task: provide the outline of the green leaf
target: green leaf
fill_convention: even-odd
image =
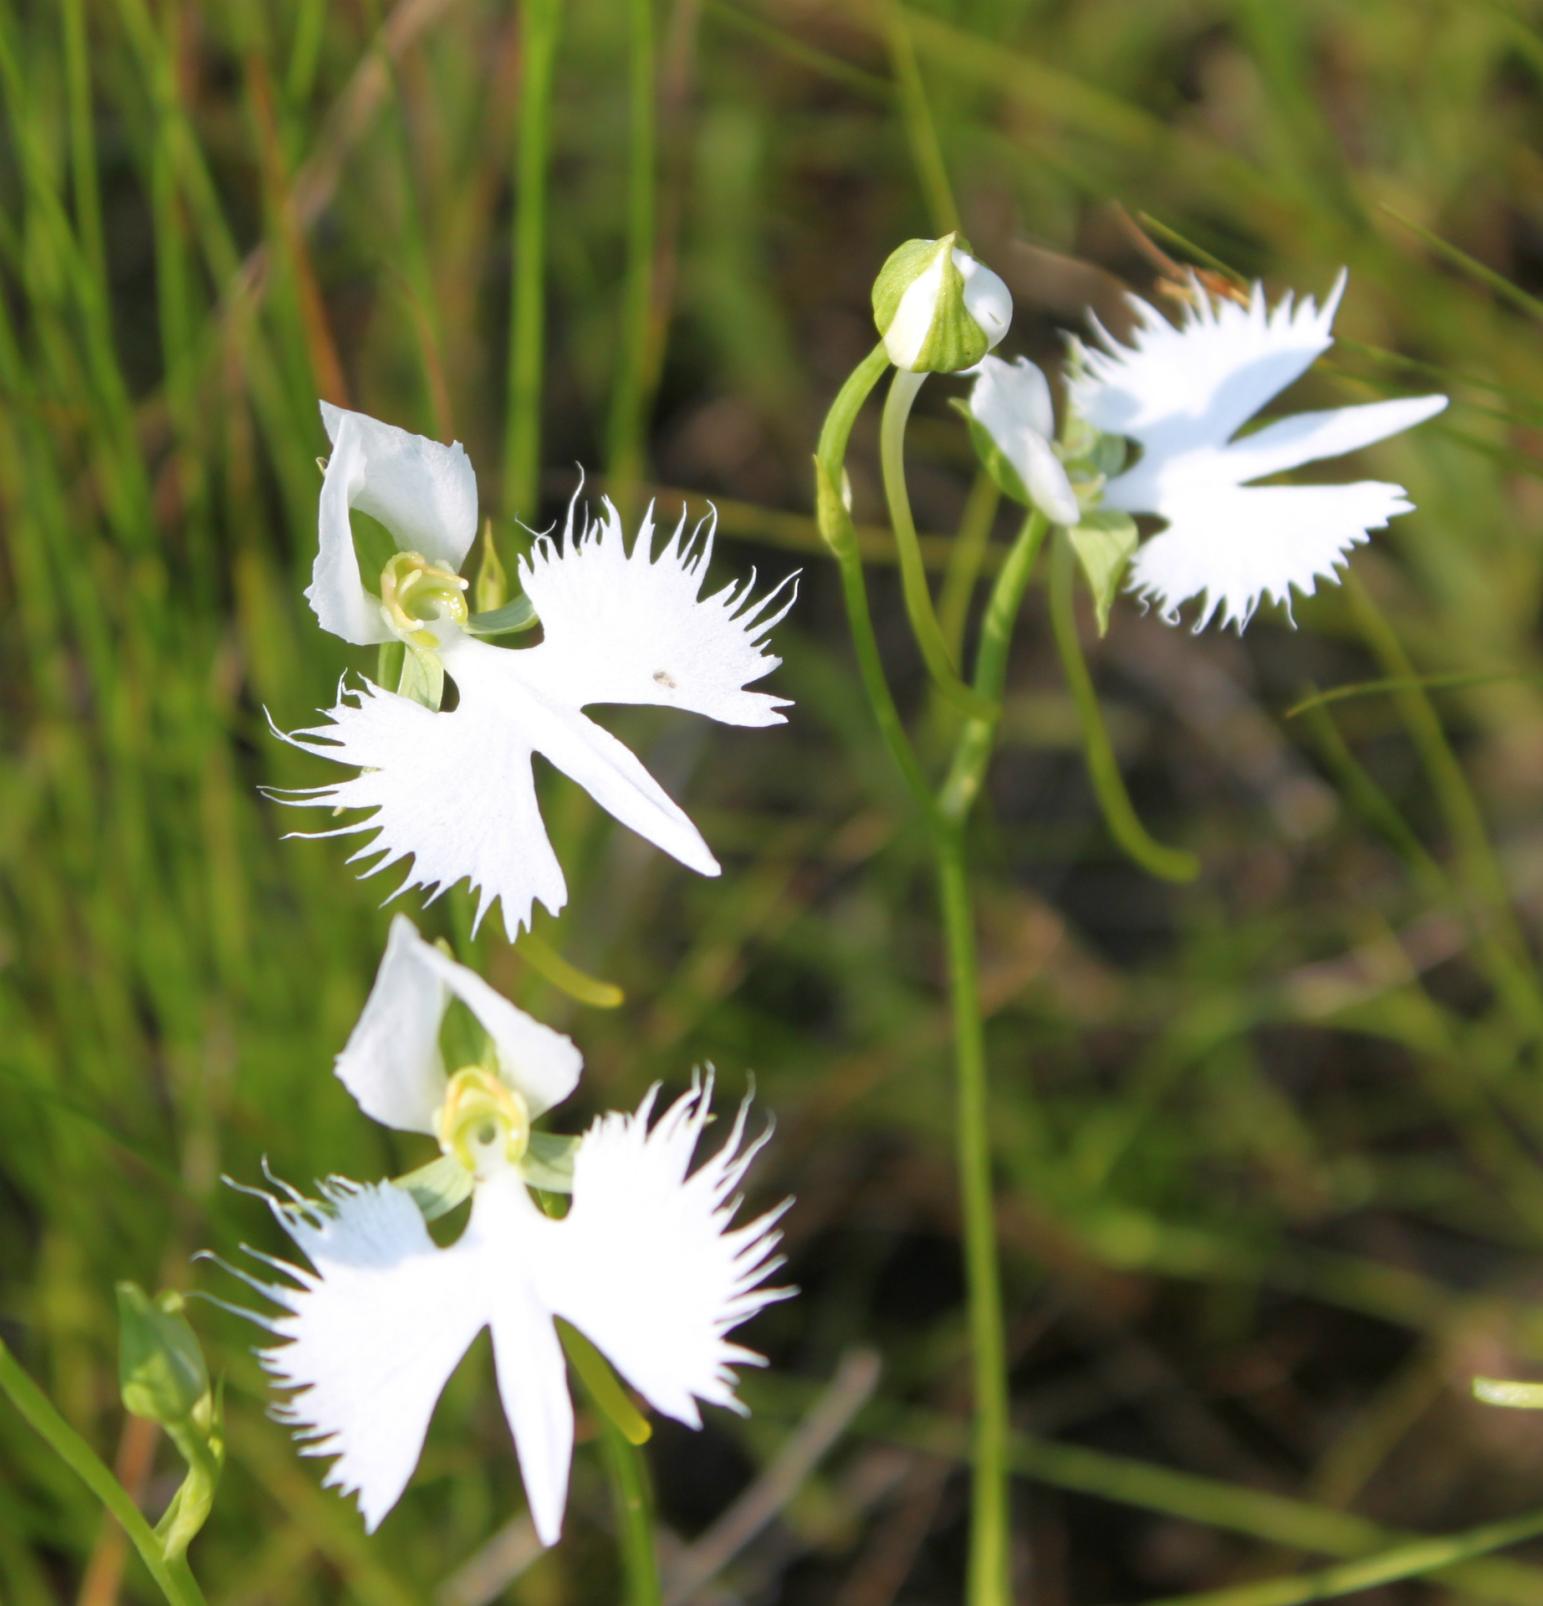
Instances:
[[[188,1421],[210,1393],[210,1379],[198,1340],[183,1313],[183,1298],[174,1292],[164,1292],[153,1300],[137,1284],[127,1280],[116,1285],[119,1316],[119,1380],[124,1406],[131,1414],[167,1426]]]
[[[534,627],[539,622],[536,613],[528,598],[521,596],[491,611],[479,611],[472,614],[466,623],[465,629],[474,636],[488,637],[525,631]],[[480,575],[478,599],[480,609]]]
[[[1135,521],[1127,514],[1113,509],[1088,513],[1080,524],[1066,532],[1092,593],[1100,637],[1107,633],[1111,607],[1127,565],[1139,539]]]

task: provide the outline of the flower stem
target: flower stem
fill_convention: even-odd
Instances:
[[[643,1456],[609,1417],[600,1414],[601,1443],[619,1527],[627,1606],[661,1606],[662,1594],[654,1542],[650,1493]]]
[[[1052,629],[1063,671],[1079,715],[1088,774],[1108,829],[1119,846],[1144,870],[1159,878],[1180,883],[1195,879],[1201,866],[1195,854],[1159,843],[1146,831],[1126,791],[1110,739],[1102,719],[1095,689],[1078,639],[1074,600],[1074,554],[1069,540],[1057,540],[1051,559],[1050,593]]]
[[[0,1341],[0,1386],[22,1416],[122,1526],[170,1606],[203,1606],[204,1598],[185,1560],[168,1564],[158,1538],[134,1502],[83,1438],[68,1424]]]
[[[881,736],[913,799],[925,816],[932,814],[932,795],[893,699],[873,628],[862,561],[844,494],[846,449],[857,414],[890,362],[882,342],[848,375],[823,424],[816,453],[816,512],[820,532],[838,563],[849,625],[863,686]]]
[[[516,212],[514,225],[510,336],[504,463],[504,505],[509,513],[530,518],[536,514],[544,344],[545,231],[554,61],[561,14],[561,0],[528,0],[520,9],[522,76],[518,131]]]
[[[990,702],[992,716],[972,718],[961,732],[950,769],[939,795],[939,808],[946,819],[963,821],[979,793],[996,740],[998,721],[996,711],[1005,681],[1008,650],[1024,591],[1049,525],[1045,516],[1036,510],[1028,515],[993,587],[982,624],[975,674],[975,690]]]
[[[1008,1466],[1009,1402],[993,1197],[988,1082],[965,840],[966,820],[981,790],[999,730],[996,716],[971,719],[961,732],[947,779],[940,790],[932,835],[949,972],[955,1046],[957,1157],[965,1247],[974,1394],[971,1526],[967,1596],[970,1606],[1005,1606],[1010,1599]],[[995,709],[1005,683],[1007,658],[1022,598],[1049,525],[1036,510],[1026,518],[993,587],[982,624],[974,678],[975,690]]]
[[[960,678],[951,660],[931,597],[907,491],[904,468],[904,435],[911,410],[926,375],[897,369],[892,380],[883,410],[880,438],[881,469],[892,529],[895,538],[906,609],[914,637],[932,680],[943,695],[970,716],[991,716],[994,706],[978,697]]]
[[[954,1031],[956,1087],[956,1137],[964,1237],[974,1396],[971,1522],[966,1598],[971,1606],[1006,1606],[1010,1599],[1008,1572],[1008,1390],[991,1171],[987,1073],[979,995],[973,919],[962,821],[939,821],[932,834],[949,975]]]

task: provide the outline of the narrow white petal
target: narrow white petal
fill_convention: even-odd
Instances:
[[[1033,503],[1058,525],[1074,525],[1080,518],[1080,506],[1065,470],[1049,442],[1055,428],[1050,388],[1041,371],[1024,357],[1011,364],[989,356],[977,365],[969,400],[969,410],[1013,468]]]
[[[1224,453],[1229,481],[1240,484],[1295,468],[1312,461],[1343,455],[1413,427],[1444,410],[1449,398],[1433,396],[1397,399],[1330,410],[1297,414],[1276,421],[1231,443]]]
[[[477,502],[476,476],[459,441],[448,446],[358,413],[344,411],[324,402],[321,407],[324,424],[335,447],[345,433],[353,435],[363,454],[363,473],[349,503],[386,526],[401,550],[416,551],[430,560],[458,571],[477,533]]]
[[[1331,343],[1331,326],[1346,280],[1342,272],[1321,310],[1310,297],[1294,303],[1289,294],[1271,309],[1257,283],[1247,307],[1229,301],[1215,302],[1200,290],[1177,327],[1147,303],[1131,297],[1138,325],[1126,344],[1097,329],[1102,344],[1085,348],[1085,368],[1072,383],[1072,399],[1079,412],[1101,431],[1130,437],[1142,444],[1146,460],[1207,447],[1220,447],[1265,404],[1300,376]]]
[[[527,923],[536,900],[556,914],[566,901],[566,886],[539,812],[532,770],[532,744],[525,736],[519,687],[506,705],[485,677],[457,674],[460,704],[453,712],[439,714],[366,681],[325,714],[329,723],[285,736],[300,749],[361,771],[347,780],[299,793],[274,793],[279,801],[290,805],[368,811],[367,818],[325,834],[374,833],[353,860],[379,855],[365,875],[408,860],[411,864],[401,888],[423,887],[434,897],[464,878],[478,897],[477,924],[495,900],[502,901],[505,926],[512,938]],[[499,649],[462,639],[455,645],[505,657]]]
[[[1049,385],[1042,371],[1025,356],[1009,362],[987,355],[971,372],[974,379],[969,398],[970,411],[1006,454],[1009,442],[1021,428],[1050,439],[1055,433],[1053,402]]]
[[[348,512],[365,480],[366,452],[359,433],[351,422],[356,415],[343,413],[338,428],[329,427],[334,445],[325,470],[319,504],[318,547],[310,585],[304,593],[324,629],[355,645],[369,645],[392,639],[376,599],[367,594],[362,581]]]
[[[686,1175],[710,1111],[711,1082],[678,1099],[652,1125],[653,1092],[634,1115],[609,1114],[592,1125],[576,1155],[572,1207],[566,1219],[552,1225],[553,1252],[535,1270],[543,1301],[587,1336],[659,1411],[695,1427],[699,1422],[698,1401],[736,1407],[734,1364],[757,1364],[761,1358],[728,1341],[728,1332],[789,1291],[763,1286],[777,1268],[779,1210],[736,1226],[739,1186],[760,1142],[744,1147],[745,1106],[718,1151]]]
[[[502,1170],[479,1187],[464,1242],[480,1257],[488,1283],[495,1362],[501,1399],[514,1440],[532,1520],[541,1541],[551,1546],[561,1535],[573,1445],[574,1417],[562,1351],[549,1309],[536,1291],[542,1269],[558,1251],[556,1224],[542,1217],[513,1170]]]
[[[1180,606],[1195,598],[1204,599],[1194,627],[1198,632],[1219,612],[1222,624],[1243,629],[1264,597],[1289,608],[1292,589],[1311,596],[1318,578],[1335,580],[1350,550],[1410,506],[1401,487],[1375,482],[1330,486],[1213,487],[1173,501],[1163,508],[1170,525],[1139,548],[1130,565],[1129,588],[1158,608],[1165,620],[1177,623]]]
[[[1011,324],[1013,305],[1011,294],[1005,282],[994,271],[956,247],[953,252],[953,261],[963,280],[963,298],[965,309],[986,336],[989,348],[995,348],[1005,336]]]
[[[261,1351],[259,1359],[278,1387],[293,1393],[273,1414],[296,1428],[307,1455],[336,1457],[324,1483],[357,1496],[367,1530],[373,1531],[398,1500],[418,1460],[430,1417],[449,1375],[489,1316],[485,1284],[476,1257],[436,1248],[411,1197],[387,1182],[366,1186],[335,1178],[324,1186],[322,1203],[266,1196],[274,1215],[310,1263],[311,1271],[293,1268],[294,1285],[262,1285],[282,1311],[273,1319],[255,1318],[285,1342]]]
[[[766,651],[766,637],[796,599],[792,580],[752,604],[753,579],[700,596],[713,550],[715,512],[688,531],[685,513],[658,551],[652,505],[629,549],[616,508],[605,498],[598,521],[585,510],[583,529],[575,529],[576,497],[559,538],[542,538],[520,565],[520,580],[542,623],[542,644],[522,652],[522,673],[552,701],[578,708],[594,704],[656,704],[702,714],[725,723],[756,726],[783,722],[786,700],[744,689],[776,668],[781,661]]]
[[[437,1038],[446,1005],[446,991],[442,977],[422,960],[425,951],[432,952],[406,917],[398,914],[391,923],[387,947],[362,1013],[335,1065],[336,1072],[366,1115],[390,1127],[432,1134],[434,1116],[445,1094],[445,1075]]]
[[[392,921],[388,946],[366,1006],[335,1068],[366,1114],[392,1127],[429,1133],[446,1088],[437,1035],[451,994],[464,1002],[491,1037],[505,1078],[522,1094],[532,1118],[569,1096],[582,1069],[582,1056],[569,1038],[533,1019],[504,998],[478,975],[423,939],[403,914]]]

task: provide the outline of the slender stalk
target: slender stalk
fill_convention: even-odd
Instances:
[[[653,1534],[652,1507],[644,1457],[607,1415],[600,1414],[602,1452],[610,1482],[619,1529],[627,1606],[661,1606],[662,1594]]]
[[[506,510],[515,516],[535,516],[540,447],[540,406],[543,380],[545,244],[553,71],[561,11],[561,0],[527,0],[521,9],[522,86],[518,128],[516,213],[514,226],[509,363],[504,461],[504,497]]]
[[[1146,831],[1127,793],[1102,716],[1078,636],[1074,600],[1074,555],[1069,540],[1058,540],[1052,555],[1050,585],[1052,630],[1068,686],[1078,713],[1088,774],[1105,822],[1118,845],[1142,868],[1158,878],[1178,882],[1194,880],[1201,866],[1195,854],[1159,843]]]
[[[983,621],[974,682],[976,691],[988,699],[993,710],[997,709],[1005,680],[1007,655],[1023,593],[1049,525],[1044,515],[1036,511],[1027,516],[1018,537],[996,579]],[[998,719],[995,712],[989,717],[971,718],[960,735],[950,770],[938,797],[943,817],[962,822],[977,798],[996,742]]]
[[[924,815],[932,814],[932,794],[893,700],[872,623],[861,556],[845,498],[845,456],[852,428],[860,409],[890,363],[881,341],[848,377],[826,416],[816,452],[816,504],[819,529],[839,566],[849,627],[865,692],[881,735],[912,797]]]
[[[932,833],[949,975],[954,1032],[956,1087],[956,1142],[964,1236],[974,1398],[971,1521],[966,1599],[972,1606],[1006,1606],[1010,1600],[1009,1579],[1008,1443],[1009,1415],[1005,1345],[994,1214],[987,1075],[971,902],[962,822],[938,822]]]
[[[185,1561],[168,1565],[154,1531],[117,1480],[84,1440],[57,1411],[0,1340],[0,1386],[22,1416],[122,1526],[166,1600],[173,1606],[203,1606],[203,1597]]]
[[[629,0],[628,11],[631,54],[629,84],[627,259],[617,370],[608,427],[608,476],[624,518],[632,517],[642,465],[642,445],[648,401],[647,373],[653,291],[656,168],[654,0]]]
[[[903,455],[906,424],[926,374],[897,370],[891,383],[882,415],[880,442],[882,478],[898,555],[907,617],[927,668],[939,692],[971,716],[992,714],[992,706],[974,694],[955,671],[931,597],[906,486]]]
[[[961,733],[949,775],[934,799],[892,701],[872,629],[862,568],[849,515],[840,494],[846,446],[855,416],[885,366],[882,345],[849,378],[826,419],[816,456],[820,528],[840,564],[850,624],[866,691],[883,736],[918,805],[934,860],[950,982],[956,1069],[956,1131],[974,1390],[971,1527],[966,1598],[970,1606],[1009,1606],[1009,1417],[1006,1357],[994,1214],[986,1060],[965,839],[965,825],[995,744],[998,706],[1013,628],[1048,522],[1037,512],[1027,517],[993,587],[983,624],[971,697],[975,712]],[[898,374],[884,418],[885,477],[903,565],[907,546],[902,517],[915,555],[915,533],[905,501],[899,454],[905,419],[916,385],[900,386]]]

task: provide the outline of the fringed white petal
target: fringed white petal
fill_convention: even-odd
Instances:
[[[511,938],[528,922],[537,900],[554,914],[566,903],[566,885],[539,812],[532,769],[532,746],[520,708],[474,694],[475,675],[460,681],[461,703],[454,712],[435,712],[368,682],[342,694],[323,725],[283,735],[293,746],[361,772],[333,785],[271,795],[290,806],[369,811],[363,820],[313,835],[374,834],[349,862],[378,856],[366,876],[408,860],[408,870],[398,892],[421,886],[432,899],[464,878],[477,898],[476,926],[496,899],[502,901],[504,922]],[[499,651],[479,643],[465,643],[497,655]]]
[[[624,824],[700,874],[717,875],[720,868],[694,825],[625,746],[569,704],[554,701],[532,683],[525,666],[539,649],[508,651],[467,636],[456,636],[442,650],[443,661],[459,692],[457,708],[437,713],[367,682],[326,713],[330,724],[291,733],[284,738],[307,752],[361,769],[359,775],[331,786],[272,794],[290,805],[370,810],[368,819],[316,835],[374,831],[374,837],[353,859],[379,855],[368,875],[410,857],[411,869],[402,887],[423,886],[434,897],[463,878],[478,896],[477,925],[495,900],[502,901],[505,925],[512,938],[528,922],[535,901],[557,914],[566,899],[565,883],[538,810],[531,761],[537,751]]]
[[[1258,410],[1300,376],[1331,343],[1331,326],[1347,280],[1342,271],[1322,309],[1309,297],[1295,301],[1289,293],[1270,309],[1261,284],[1255,284],[1248,305],[1214,300],[1199,287],[1177,327],[1147,302],[1129,297],[1138,323],[1128,343],[1120,343],[1095,323],[1099,344],[1086,348],[1084,371],[1074,378],[1070,395],[1079,412],[1102,432],[1128,436],[1141,443],[1147,457],[1163,457],[1204,446],[1220,447]]]
[[[761,1364],[761,1357],[728,1341],[727,1333],[791,1290],[763,1286],[778,1267],[779,1209],[736,1226],[740,1183],[765,1137],[744,1145],[748,1100],[742,1105],[722,1146],[688,1176],[687,1172],[710,1113],[711,1078],[652,1119],[657,1087],[634,1114],[606,1114],[582,1139],[575,1161],[572,1209],[550,1236],[560,1251],[542,1263],[539,1275],[543,1300],[599,1347],[626,1380],[663,1413],[692,1426],[699,1425],[698,1401],[736,1408],[734,1365]]]
[[[362,586],[348,512],[354,507],[383,523],[402,551],[415,551],[434,562],[459,570],[477,530],[476,479],[463,447],[458,442],[448,446],[324,402],[320,409],[333,448],[324,477],[319,516],[319,547],[307,596],[324,629],[363,646],[392,639],[375,601]]]
[[[310,1270],[272,1261],[291,1279],[290,1283],[250,1283],[282,1308],[276,1317],[253,1316],[283,1342],[261,1351],[258,1357],[277,1386],[293,1393],[273,1414],[296,1429],[306,1455],[336,1457],[324,1484],[356,1496],[368,1531],[373,1531],[399,1498],[418,1460],[432,1411],[449,1376],[489,1316],[476,1257],[436,1248],[410,1195],[387,1183],[361,1185],[336,1177],[324,1185],[320,1203],[264,1195],[278,1221],[310,1263]]]
[[[969,399],[969,410],[1016,472],[1034,505],[1056,524],[1071,526],[1080,520],[1080,507],[1068,476],[1050,443],[1055,431],[1052,399],[1047,381],[1041,371],[1025,357],[1010,363],[988,356],[977,365]]]
[[[1180,607],[1195,597],[1204,599],[1193,627],[1198,633],[1219,614],[1223,627],[1245,628],[1262,598],[1289,607],[1292,589],[1312,596],[1317,578],[1334,581],[1350,550],[1410,506],[1401,487],[1377,482],[1330,486],[1215,487],[1176,499],[1164,509],[1169,526],[1137,549],[1129,568],[1129,588],[1156,607],[1167,622],[1178,623]]]
[[[599,520],[583,510],[583,528],[575,528],[576,497],[560,536],[541,538],[519,568],[520,581],[541,622],[542,644],[519,653],[522,674],[552,701],[578,708],[595,704],[654,704],[695,712],[732,725],[759,726],[783,722],[786,700],[744,688],[776,668],[781,661],[766,651],[766,638],[796,599],[796,574],[758,601],[752,601],[753,579],[700,596],[712,554],[715,513],[688,529],[685,513],[658,551],[652,505],[629,548],[616,508],[605,498]]]
[[[429,1133],[446,1088],[437,1035],[451,994],[463,1001],[491,1037],[502,1075],[521,1094],[533,1118],[571,1094],[582,1068],[582,1056],[568,1037],[534,1020],[503,997],[475,973],[421,938],[410,920],[399,914],[392,922],[387,948],[366,1006],[336,1065],[336,1071],[367,1115],[392,1127]]]

